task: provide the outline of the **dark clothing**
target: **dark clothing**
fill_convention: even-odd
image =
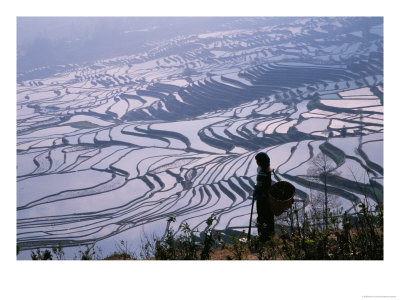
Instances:
[[[258,217],[257,220],[257,224],[258,232],[260,237],[260,241],[264,242],[272,237],[274,233],[274,216],[271,210],[268,200],[268,193],[271,186],[271,172],[267,171],[266,169],[258,168],[257,177],[257,182],[256,187],[254,193],[254,198],[257,202],[256,204]]]

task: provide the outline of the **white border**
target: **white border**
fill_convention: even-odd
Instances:
[[[2,243],[0,249],[2,264],[1,281],[3,299],[117,299],[146,297],[152,299],[249,299],[257,297],[263,299],[362,299],[362,296],[377,295],[400,296],[396,275],[398,268],[398,237],[396,217],[399,213],[396,186],[398,160],[394,149],[398,147],[395,141],[399,137],[396,116],[398,99],[395,88],[398,84],[398,45],[397,41],[399,24],[395,1],[351,1],[347,0],[315,1],[274,1],[270,0],[222,1],[213,0],[191,1],[168,0],[162,1],[120,1],[81,1],[27,0],[10,2],[2,7],[1,20],[1,57],[3,62],[1,75],[2,91],[2,138],[1,157],[4,165],[1,182],[3,190],[1,228]],[[16,238],[15,221],[16,194],[15,173],[16,117],[15,110],[16,16],[384,16],[384,30],[385,131],[384,150],[385,172],[385,260],[376,262],[349,262],[345,261],[323,262],[157,262],[26,262],[15,261],[15,242]]]

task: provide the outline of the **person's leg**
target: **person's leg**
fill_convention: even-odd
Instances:
[[[257,200],[257,213],[258,215],[257,220],[257,224],[258,234],[261,242],[265,242],[268,238],[268,222],[271,220],[268,220],[268,215],[269,207],[267,201],[267,199],[263,197]]]
[[[271,210],[268,204],[268,207],[266,211],[266,221],[265,219],[266,227],[266,234],[270,237],[272,237],[273,236],[275,232],[274,227],[274,215]]]

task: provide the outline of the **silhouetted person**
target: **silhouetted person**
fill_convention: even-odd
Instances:
[[[258,166],[257,171],[256,185],[253,194],[255,202],[256,200],[257,214],[258,214],[257,223],[258,232],[261,242],[264,242],[268,240],[273,236],[274,232],[274,216],[270,207],[268,200],[268,193],[271,186],[271,174],[272,170],[270,167],[270,159],[268,155],[264,152],[259,152],[255,157],[256,162]]]

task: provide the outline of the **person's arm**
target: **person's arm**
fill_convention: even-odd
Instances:
[[[255,190],[254,188],[253,197],[254,195],[256,200],[257,199],[260,197],[264,197],[266,195],[267,191],[267,190],[271,184],[270,173],[270,169],[266,170],[262,170],[260,169],[257,174],[256,181]]]
[[[276,175],[275,170],[276,169],[272,169],[272,171],[276,180],[277,181],[281,181],[281,178],[280,177]]]

